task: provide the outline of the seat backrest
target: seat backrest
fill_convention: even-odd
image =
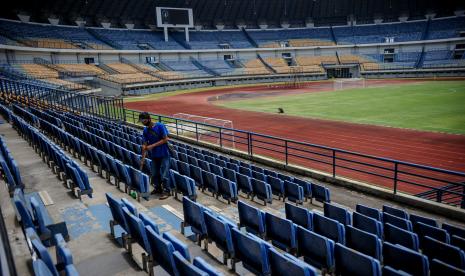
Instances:
[[[196,185],[201,186],[203,185],[203,181],[202,172],[201,168],[198,167],[194,165],[190,165],[190,172],[191,178],[195,180]]]
[[[229,199],[233,199],[233,200],[237,199],[237,188],[234,182],[220,176],[217,176],[216,179],[217,179],[218,191],[222,196],[224,198]]]
[[[465,239],[465,229],[463,228],[446,223],[443,223],[442,225],[442,229],[446,230],[450,235],[455,235]]]
[[[188,246],[177,238],[172,234],[168,232],[164,232],[162,236],[165,239],[170,242],[173,246],[174,250],[180,252],[183,257],[184,258],[190,262],[191,259],[189,251]]]
[[[173,254],[174,263],[180,275],[193,276],[208,276],[208,274],[192,264],[187,260],[177,251],[176,250]]]
[[[330,193],[329,189],[323,186],[316,184],[313,183],[311,186],[312,188],[312,197],[316,199],[315,200],[322,202],[330,202]]]
[[[393,225],[408,231],[413,231],[412,223],[410,221],[388,213],[383,213],[383,222],[384,224],[389,223]]]
[[[265,233],[265,220],[264,213],[258,209],[239,200],[237,204],[238,206],[238,211],[240,224],[242,227],[246,227],[247,231],[250,231],[261,235]]]
[[[404,210],[390,206],[386,205],[383,205],[383,213],[387,213],[391,215],[396,216],[400,218],[405,219],[407,220],[409,217],[408,213]]]
[[[421,222],[428,225],[435,227],[438,227],[438,225],[437,221],[431,218],[426,217],[414,214],[410,214],[409,218],[412,223],[414,229],[417,222]]]
[[[359,229],[376,235],[380,238],[384,237],[383,236],[383,230],[381,222],[370,217],[361,214],[354,211],[353,216],[353,225],[354,227]]]
[[[207,276],[222,276],[223,274],[218,272],[215,268],[206,262],[203,258],[199,257],[195,257],[193,261],[193,265],[199,268],[204,271],[209,275]]]
[[[384,225],[384,240],[390,243],[394,244],[398,244],[418,252],[419,248],[419,240],[417,234],[414,233],[395,226],[389,223],[388,223]]]
[[[106,196],[109,207],[114,221],[118,223],[121,227],[127,231],[128,231],[128,226],[124,217],[122,207],[123,209],[123,204],[118,200],[110,193],[106,193]]]
[[[139,212],[139,217],[145,226],[147,226],[151,227],[154,232],[159,233],[160,233],[158,225],[146,214],[142,212],[140,214]]]
[[[450,238],[451,241],[450,242],[451,245],[456,246],[460,248],[465,251],[465,239],[461,237],[454,235],[453,234]]]
[[[269,195],[267,193],[267,186],[268,184],[266,182],[252,178],[251,181],[253,192],[257,197],[262,198],[268,198]]]
[[[244,267],[254,273],[262,275],[267,275],[269,272],[269,262],[268,257],[267,250],[269,246],[262,240],[254,236],[249,234],[245,234],[241,232],[237,229],[232,229],[232,233],[235,256],[235,258],[241,260]]]
[[[276,195],[282,195],[284,192],[284,181],[276,177],[270,176],[268,175],[266,179],[266,182],[270,185],[272,189],[272,193]]]
[[[218,188],[216,179],[216,175],[212,173],[205,171],[202,172],[203,175],[202,175],[204,182],[205,187],[210,190],[210,191],[215,193],[218,192]]]
[[[175,250],[172,244],[161,236],[153,231],[150,227],[146,228],[149,243],[151,250],[151,254],[154,260],[167,272],[171,275],[178,275],[175,263],[174,262],[173,254]]]
[[[190,176],[190,171],[189,164],[178,160],[177,163],[178,170],[179,174],[187,176]]]
[[[416,223],[416,227],[415,232],[418,234],[420,242],[420,246],[422,249],[422,243],[425,236],[428,236],[442,242],[449,243],[450,243],[450,237],[447,231],[443,229],[435,227],[425,224],[421,222],[417,222],[419,223]]]
[[[335,220],[328,218],[314,212],[313,217],[313,231],[317,233],[333,240],[333,241],[345,244],[345,234],[344,227],[342,224]]]
[[[303,180],[298,178],[294,178],[293,184],[294,183],[302,187],[304,191],[305,196],[307,197],[311,197],[312,195],[312,183],[308,181]]]
[[[210,172],[218,176],[223,176],[222,168],[217,165],[211,163],[209,164]]]
[[[313,228],[313,217],[312,219],[313,214],[308,210],[306,208],[300,207],[294,205],[289,203],[285,203],[285,210],[286,218],[290,220],[294,223],[305,228],[305,229],[312,230]]]
[[[344,225],[351,225],[351,216],[350,212],[346,209],[326,202],[324,205],[324,214],[325,216],[333,219],[336,220]]]
[[[383,242],[383,263],[394,268],[394,269],[401,270],[414,275],[427,276],[429,271],[429,263],[427,257],[417,252],[407,248],[399,245],[395,245],[388,242]]]
[[[53,260],[49,253],[45,247],[39,239],[35,239],[31,241],[34,250],[37,254],[38,256],[44,263],[52,274],[53,275],[58,276],[59,274],[53,262]]]
[[[227,179],[234,182],[237,182],[236,176],[236,172],[233,170],[226,168],[223,167],[222,169],[223,171],[223,176]]]
[[[238,189],[246,193],[248,193],[252,192],[252,188],[251,184],[250,177],[247,176],[239,173],[236,173],[236,174]]]
[[[382,221],[382,213],[377,209],[366,206],[365,205],[357,204],[356,207],[356,212],[358,213],[377,220],[379,221]]]
[[[294,183],[289,181],[284,181],[284,193],[287,198],[292,201],[303,201],[304,197],[303,199],[304,195],[303,188],[297,184]]]
[[[273,248],[270,248],[268,251],[270,266],[271,275],[282,275],[305,276],[310,276],[317,275],[316,270],[312,267],[304,262],[289,254],[282,254]]]
[[[339,243],[336,243],[335,248],[335,267],[336,275],[349,275],[372,276],[381,276],[381,266],[379,261],[369,256],[356,251],[343,245]]]
[[[381,260],[382,252],[382,243],[380,239],[375,235],[358,229],[348,225],[345,227],[346,233],[346,246],[355,250],[359,251],[359,252],[372,257],[378,260]]]
[[[436,240],[430,237],[426,236],[423,240],[422,247],[422,253],[426,255],[430,261],[433,259],[437,259],[459,268],[461,269],[465,269],[465,253],[458,247],[442,242]]]
[[[46,211],[43,210],[39,204],[36,197],[31,197],[30,200],[34,217],[35,217],[39,227],[39,232],[42,234],[48,234],[51,232],[50,231],[47,227],[48,223],[47,222],[46,216],[49,214],[45,214]]]
[[[281,218],[276,216],[269,213],[265,213],[265,223],[267,239],[271,239],[274,245],[284,250],[289,249],[294,249],[297,247],[296,240],[296,232],[294,223],[290,220]]]
[[[231,233],[231,226],[221,219],[216,215],[209,212],[204,212],[206,226],[208,239],[214,241],[219,249],[227,253],[232,253],[234,252]]]
[[[254,171],[252,171],[252,177],[259,180],[264,181],[266,181],[266,175],[260,172]]]
[[[37,276],[52,276],[54,275],[50,270],[46,264],[41,259],[37,259],[33,261],[33,267],[34,275]]]
[[[203,211],[204,211],[203,207],[184,196],[182,201],[183,203],[184,222],[191,226],[194,233],[202,235],[206,233],[206,228]]]
[[[299,226],[297,228],[297,239],[298,249],[299,255],[303,256],[305,261],[313,266],[317,267],[319,269],[325,268],[326,270],[330,270],[334,264],[334,242],[331,240],[323,236]]]
[[[430,271],[430,275],[448,275],[465,276],[465,270],[459,268],[446,263],[437,259],[433,259],[431,262]]]

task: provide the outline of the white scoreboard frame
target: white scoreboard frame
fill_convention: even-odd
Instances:
[[[193,14],[193,10],[188,8],[182,8],[162,7],[156,7],[157,25],[160,28],[170,27],[171,28],[193,28],[194,26]],[[189,22],[186,26],[186,24],[168,24],[162,23],[162,18],[161,14],[163,9],[170,10],[187,10],[188,12],[188,16]]]

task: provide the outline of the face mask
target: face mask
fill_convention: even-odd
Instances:
[[[145,126],[149,126],[150,125],[150,121],[146,121],[146,122],[142,124]]]

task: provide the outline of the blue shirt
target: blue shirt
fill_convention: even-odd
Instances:
[[[161,140],[168,135],[168,131],[164,124],[157,122],[152,128],[153,131],[149,131],[149,127],[145,127],[142,134],[143,142],[149,145],[153,144]],[[169,151],[167,143],[158,146],[148,151],[148,158],[158,158],[169,157]]]

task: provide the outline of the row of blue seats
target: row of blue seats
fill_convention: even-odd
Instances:
[[[116,199],[113,195],[106,193],[107,201],[113,218],[110,222],[111,235],[115,239],[115,226],[121,227],[124,231],[122,235],[123,246],[132,257],[132,244],[136,243],[145,251],[142,255],[143,265],[144,270],[148,270],[150,275],[154,275],[153,266],[155,263],[161,266],[165,271],[171,275],[207,275],[211,276],[218,275],[222,275],[200,257],[196,257],[192,264],[190,254],[187,246],[173,235],[167,232],[161,233],[158,226],[147,214],[137,211],[134,205],[124,198],[120,200]]]
[[[17,188],[24,189],[24,185],[22,182],[21,176],[16,162],[12,156],[11,153],[7,147],[3,137],[0,136],[0,166],[1,174],[5,180],[8,187],[8,190],[10,194]]]
[[[304,200],[310,198],[322,202],[330,202],[330,192],[326,187],[313,183],[279,173],[227,157],[219,155],[203,150],[200,152],[184,148],[176,144],[176,150],[179,151],[174,158],[194,166],[199,167],[203,170],[228,179],[233,182],[237,183],[238,189],[248,194],[253,194],[250,188],[255,185],[259,185],[264,192],[259,195],[263,201],[271,203],[271,194],[275,195],[284,200],[288,200],[302,204]]]
[[[42,156],[43,160],[50,166],[53,168],[54,172],[61,176],[61,178],[76,195],[80,200],[82,195],[87,195],[91,198],[93,190],[89,182],[87,175],[77,163],[71,159],[56,145],[41,133],[34,127],[24,121],[15,115],[13,115],[12,120],[13,124],[17,129],[35,148]]]
[[[381,267],[379,261],[366,255],[362,254],[339,243],[335,245],[333,241],[305,228],[296,225],[290,221],[259,210],[239,200],[238,204],[240,221],[238,225],[223,216],[217,215],[207,208],[184,197],[183,204],[184,220],[181,226],[181,230],[184,235],[184,227],[190,227],[195,234],[200,246],[202,240],[205,240],[205,247],[208,251],[208,243],[214,242],[223,253],[223,262],[227,265],[227,259],[231,259],[233,271],[237,262],[241,262],[246,269],[258,275],[288,275],[290,271],[294,275],[317,275],[314,266],[327,272],[332,271],[335,265],[336,275],[381,275]],[[287,253],[283,254],[274,249],[273,245],[279,248],[303,257],[304,263],[294,255]],[[264,229],[268,229],[265,235],[259,235]],[[272,245],[261,238],[271,239]],[[241,231],[242,226],[246,228],[247,234]],[[295,247],[296,251],[290,250],[289,246]]]

